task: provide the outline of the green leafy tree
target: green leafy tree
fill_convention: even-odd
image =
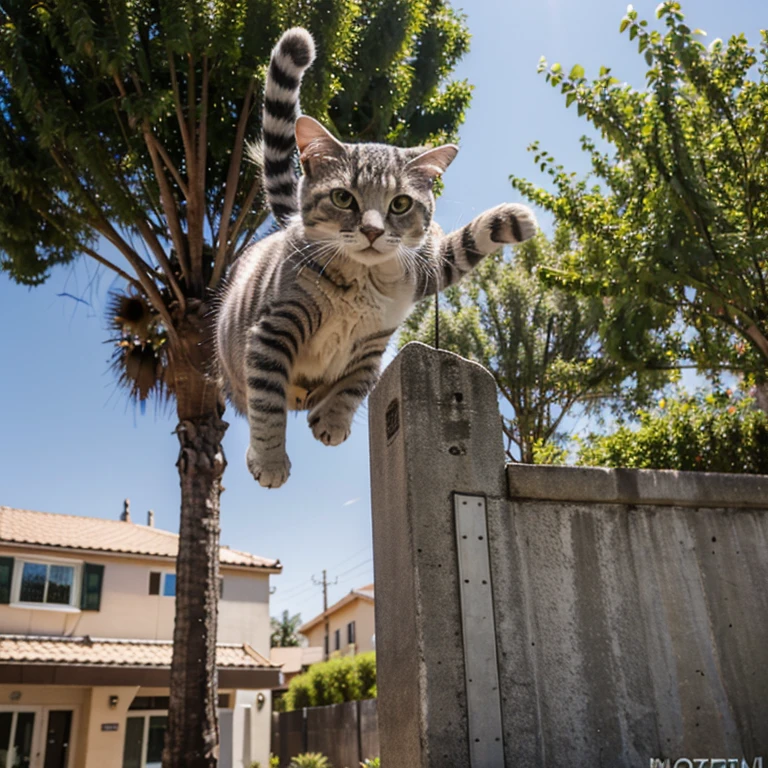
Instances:
[[[727,390],[706,395],[688,395],[683,392],[673,399],[662,399],[656,409],[639,411],[639,423],[634,429],[624,424],[608,435],[591,435],[581,443],[577,462],[581,465],[698,471],[768,474],[768,414],[755,408],[753,399],[735,396]]]
[[[465,281],[445,292],[439,312],[439,346],[479,362],[491,372],[497,382],[502,408],[502,422],[509,460],[526,462],[563,463],[565,456],[560,447],[566,437],[560,428],[563,420],[577,405],[590,412],[620,395],[621,367],[605,361],[600,349],[598,332],[603,313],[601,303],[544,284],[536,274],[545,268],[556,268],[569,253],[568,234],[562,229],[551,242],[542,234],[515,249],[513,258],[500,254],[487,258]],[[415,339],[431,345],[435,339],[435,310],[433,302],[422,303],[408,320],[400,336],[401,345]]]
[[[630,5],[619,29],[635,42],[648,67],[645,90],[621,83],[606,66],[590,81],[578,63],[569,70],[542,60],[539,71],[596,130],[602,142],[583,136],[582,144],[591,161],[592,179],[579,179],[534,143],[535,160],[552,179],[549,191],[515,176],[512,184],[575,233],[579,241],[569,261],[549,273],[561,286],[603,299],[607,318],[602,325],[607,350],[618,360],[637,368],[655,369],[693,367],[710,374],[734,369],[752,386],[762,407],[768,408],[768,177],[768,31],[763,31],[758,53],[739,35],[704,46],[704,32],[687,27],[679,2],[662,2],[657,9],[658,25],[648,25]]]
[[[301,625],[301,614],[296,614],[291,616],[287,610],[283,610],[281,619],[271,618],[271,647],[295,647],[299,646],[298,629]]]
[[[319,55],[303,84],[303,108],[326,123],[341,139],[387,140],[408,145],[454,137],[469,100],[470,86],[447,78],[469,43],[466,27],[444,0],[356,0],[204,2],[200,0],[58,0],[54,3],[5,0],[0,5],[0,267],[14,280],[31,286],[43,282],[53,267],[86,256],[120,277],[124,283],[111,304],[117,374],[139,400],[161,392],[174,399],[178,420],[181,509],[175,630],[165,768],[205,768],[216,765],[217,741],[215,653],[220,491],[225,462],[221,443],[226,427],[222,394],[210,377],[210,301],[230,265],[237,259],[266,218],[257,168],[242,162],[247,140],[258,138],[261,118],[260,97],[270,50],[283,30],[301,24],[314,33]]]

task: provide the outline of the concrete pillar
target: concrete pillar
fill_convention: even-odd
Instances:
[[[91,688],[90,702],[86,715],[87,720],[85,744],[77,748],[85,752],[84,768],[121,768],[125,735],[126,719],[129,706],[139,690],[139,686],[103,686]],[[110,703],[110,697],[118,697],[113,707]]]
[[[495,382],[486,369],[448,352],[434,350],[420,343],[407,345],[386,370],[370,399],[369,414],[371,457],[371,483],[376,594],[376,636],[379,717],[382,765],[415,768],[492,765],[487,759],[471,761],[470,726],[467,691],[472,682],[465,673],[463,626],[460,604],[461,587],[454,506],[454,493],[475,495],[484,500],[488,516],[501,514],[506,501],[505,458]],[[488,706],[498,707],[499,691],[487,690]]]

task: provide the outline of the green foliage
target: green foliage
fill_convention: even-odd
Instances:
[[[569,71],[541,60],[540,71],[597,131],[610,150],[604,153],[591,138],[582,137],[582,147],[591,159],[592,179],[578,179],[535,143],[531,148],[536,163],[549,174],[551,191],[514,176],[513,185],[579,236],[571,257],[549,273],[549,279],[567,289],[603,299],[607,317],[601,327],[606,350],[616,359],[636,367],[663,370],[685,363],[711,373],[727,368],[739,370],[751,384],[765,382],[768,359],[768,144],[765,127],[768,117],[768,29],[762,32],[758,52],[741,35],[703,45],[701,30],[691,30],[685,23],[679,2],[664,1],[657,7],[658,22],[648,25],[630,5],[618,31],[629,35],[648,65],[645,91],[624,84],[605,66],[594,80],[588,80],[579,65]]]
[[[380,768],[381,763],[379,756],[374,758],[366,759],[364,762],[360,763],[361,768]]]
[[[270,756],[269,762],[270,768],[280,768],[280,757],[272,754]]]
[[[597,436],[592,435],[582,443],[577,460],[580,465],[768,474],[768,415],[754,407],[754,401],[748,398],[735,398],[727,391],[691,396],[683,393],[673,401],[661,400],[656,410],[639,412],[639,425],[635,430],[621,425],[613,434]]]
[[[280,620],[273,617],[270,620],[272,632],[271,635],[271,647],[295,647],[299,646],[298,630],[301,624],[301,614],[296,614],[292,616],[285,609]]]
[[[320,753],[303,753],[293,758],[288,768],[333,768],[327,757],[324,756]]]
[[[325,662],[312,665],[307,672],[293,678],[285,695],[285,712],[305,707],[326,705],[376,697],[376,673],[375,652],[369,652],[352,657],[348,656],[333,658]]]
[[[18,282],[34,285],[44,281],[52,267],[84,253],[122,277],[133,296],[145,297],[169,341],[164,352],[135,340],[140,352],[118,350],[117,363],[142,355],[142,382],[129,375],[128,388],[141,399],[162,388],[145,381],[157,367],[157,381],[169,385],[163,369],[173,356],[205,371],[199,318],[208,317],[204,303],[266,218],[257,166],[243,162],[246,141],[257,139],[261,129],[261,97],[271,48],[285,28],[302,24],[314,34],[319,57],[302,86],[302,106],[344,140],[386,140],[407,146],[455,138],[470,99],[470,85],[449,79],[453,68],[468,48],[469,35],[462,17],[443,0],[320,0],[316,2],[251,0],[236,3],[163,0],[62,0],[53,4],[11,0],[0,6],[0,268]],[[117,264],[98,250],[107,241],[121,254]]]
[[[512,259],[500,254],[489,257],[460,284],[447,290],[441,299],[439,322],[439,346],[481,363],[493,374],[499,389],[509,459],[527,462],[558,462],[563,456],[558,447],[565,437],[558,430],[563,419],[576,404],[589,412],[620,394],[620,382],[625,376],[619,367],[605,361],[600,348],[598,333],[604,314],[602,303],[547,284],[538,277],[543,271],[555,269],[570,256],[570,241],[564,229],[551,242],[542,234],[517,248]],[[435,313],[433,301],[423,302],[406,322],[399,343],[418,340],[428,344],[434,343]]]

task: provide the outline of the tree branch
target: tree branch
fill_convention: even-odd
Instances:
[[[87,246],[83,245],[79,247],[82,251],[100,264],[113,271],[131,285],[138,290],[144,291],[144,288],[138,281],[116,265],[103,257],[94,250]]]
[[[188,239],[190,264],[193,286],[200,292],[205,284],[205,274],[203,259],[206,174],[207,166],[207,127],[209,100],[209,79],[208,58],[204,55],[202,61],[202,76],[199,121],[197,127],[197,143],[195,173],[190,179],[190,197],[188,203]]]
[[[160,155],[164,164],[175,180],[185,199],[189,200],[189,191],[187,186],[164,147],[154,133],[150,131],[150,137],[157,151]]]
[[[187,123],[184,117],[175,65],[174,55],[168,46],[166,46],[167,56],[174,100],[175,109],[184,148],[188,172],[188,178],[190,170],[193,166],[194,160],[189,131]]]
[[[217,285],[222,275],[226,260],[227,248],[230,241],[230,221],[236,197],[240,167],[242,159],[246,128],[255,86],[255,79],[251,79],[245,95],[243,106],[238,121],[234,146],[231,153],[226,185],[226,191],[217,235],[214,241],[216,250],[213,273],[209,286]]]

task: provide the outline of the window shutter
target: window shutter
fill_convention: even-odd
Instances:
[[[81,596],[81,610],[87,610],[100,611],[100,606],[104,569],[104,565],[85,563],[83,567],[83,580]]]
[[[14,558],[10,557],[0,557],[0,604],[9,604],[11,599],[11,588],[14,566]]]

